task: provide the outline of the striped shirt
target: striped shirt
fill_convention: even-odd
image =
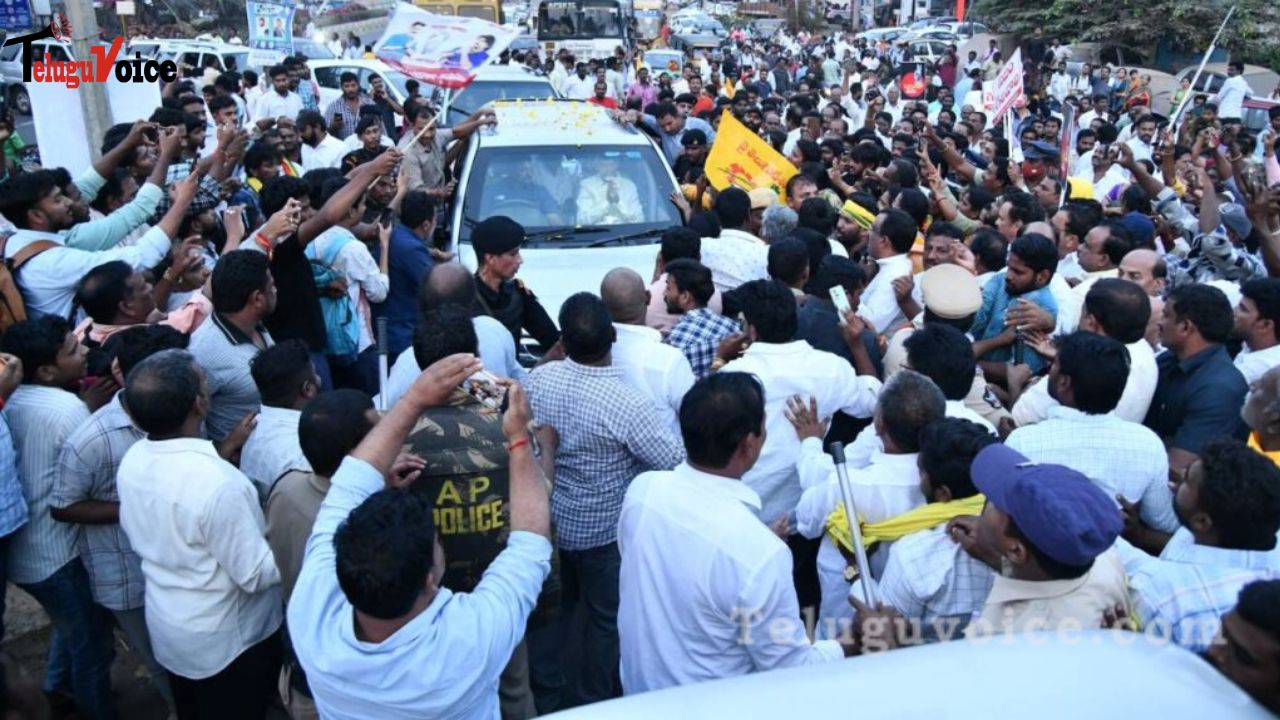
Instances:
[[[1223,615],[1236,605],[1240,590],[1250,582],[1280,578],[1280,545],[1268,551],[1241,550],[1198,545],[1187,528],[1181,528],[1173,535],[1157,559],[1121,540],[1116,546],[1124,563],[1135,611],[1144,631],[1167,639],[1194,652],[1203,652],[1214,641]]]
[[[13,439],[4,416],[0,413],[0,538],[9,536],[26,523],[29,518],[27,506],[19,476],[16,452]]]
[[[116,472],[125,453],[133,444],[144,437],[144,433],[134,427],[118,395],[96,412],[69,436],[59,455],[59,467],[50,504],[53,508],[66,508],[81,501],[120,502],[116,484]],[[144,581],[140,561],[119,524],[72,524],[77,532],[78,550],[89,576],[95,602],[113,611],[131,610],[143,607]]]
[[[927,641],[959,639],[971,617],[984,606],[994,581],[994,571],[965,552],[948,534],[943,526],[907,535],[889,546],[889,557],[879,584],[880,593],[886,605],[894,607],[909,620],[920,620]]]
[[[681,440],[674,436],[647,395],[625,383],[622,368],[586,366],[569,359],[542,366],[528,375],[526,383],[535,419],[556,429],[559,436],[551,510],[560,548],[572,551],[601,547],[616,541],[619,515],[627,486],[639,473],[651,470],[669,470],[684,460],[685,455]]]
[[[29,523],[15,534],[9,546],[8,563],[8,578],[18,584],[31,584],[45,580],[76,557],[76,526],[54,521],[50,514],[51,501],[59,467],[58,460],[61,448],[74,431],[90,417],[88,409],[76,395],[61,389],[23,383],[14,393],[5,406],[3,412],[12,432],[19,460],[18,468],[30,516]]]
[[[210,394],[210,405],[206,423],[207,434],[212,441],[221,442],[232,429],[247,414],[260,408],[260,395],[250,373],[249,364],[261,349],[242,331],[215,311],[192,335],[188,348],[205,372]],[[267,348],[275,344],[264,326],[256,328]]]

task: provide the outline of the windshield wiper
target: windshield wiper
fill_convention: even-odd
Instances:
[[[526,241],[541,242],[563,240],[570,237],[600,232],[612,229],[608,226],[579,226],[577,227],[568,227],[556,228],[534,233],[529,233],[526,237]]]
[[[624,243],[627,241],[642,238],[660,236],[667,228],[657,227],[605,238],[588,243],[584,247],[590,248],[603,246],[614,243]]]

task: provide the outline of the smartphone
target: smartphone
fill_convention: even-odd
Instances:
[[[504,387],[498,383],[498,378],[487,371],[482,370],[473,375],[463,382],[463,387],[465,391],[487,408],[497,410],[504,408],[506,392]]]
[[[829,292],[831,299],[837,310],[842,325],[844,322],[844,314],[852,310],[847,294],[844,288],[838,285],[834,285]]]

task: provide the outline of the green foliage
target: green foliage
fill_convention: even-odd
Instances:
[[[1168,39],[1176,50],[1196,53],[1207,46],[1230,6],[1230,0],[1221,3],[1195,0],[1052,0],[1046,8],[1045,0],[977,0],[973,11],[990,25],[1003,31],[1027,36],[1040,27],[1047,36],[1059,36],[1066,42],[1098,42],[1129,47],[1149,57],[1161,39]],[[1263,64],[1280,59],[1280,4],[1272,0],[1238,0],[1238,8],[1221,41],[1236,57]]]

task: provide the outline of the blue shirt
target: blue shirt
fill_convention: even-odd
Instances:
[[[1038,305],[1048,311],[1056,320],[1057,312],[1056,302],[1048,286],[1017,296],[1009,295],[1006,285],[1006,271],[1002,270],[989,280],[983,289],[983,303],[975,318],[971,333],[975,340],[985,340],[998,336],[1006,330],[1005,315],[1010,305],[1016,300],[1023,299]],[[1013,344],[986,352],[979,360],[1002,362],[1011,362],[1013,358]],[[1024,353],[1024,362],[1029,365],[1033,373],[1040,373],[1048,364],[1044,357],[1027,346]]]
[[[418,312],[417,292],[426,274],[434,264],[425,241],[421,239],[403,224],[397,223],[393,228],[389,245],[389,289],[384,302],[371,304],[374,318],[387,318],[387,332],[390,357],[396,357],[411,345]],[[374,260],[380,263],[381,246],[376,244],[371,249]]]
[[[682,139],[685,133],[696,128],[706,134],[708,148],[714,143],[716,135],[710,124],[700,119],[692,117],[686,118],[682,130],[673,134],[667,134],[661,127],[654,116],[648,115],[643,115],[640,120],[658,134],[664,154],[669,164],[673,164],[683,151]]]
[[[424,610],[381,643],[366,642],[356,637],[354,608],[338,585],[333,538],[338,527],[361,502],[384,487],[382,474],[365,462],[348,456],[335,474],[308,540],[302,569],[288,604],[288,625],[295,652],[304,670],[320,716],[333,719],[396,718],[499,718],[498,679],[524,635],[526,623],[550,569],[551,543],[539,534],[512,531],[505,547],[485,571],[474,592],[456,594],[442,587]]]
[[[27,503],[24,498],[17,468],[17,455],[13,439],[4,416],[0,414],[0,537],[7,537],[24,525],[29,519]]]
[[[1164,351],[1156,358],[1159,375],[1158,384],[1144,423],[1172,447],[1196,453],[1211,440],[1224,437],[1233,437],[1244,441],[1249,431],[1240,418],[1240,411],[1248,390],[1247,382],[1222,345],[1215,345],[1181,361],[1172,351]]]

